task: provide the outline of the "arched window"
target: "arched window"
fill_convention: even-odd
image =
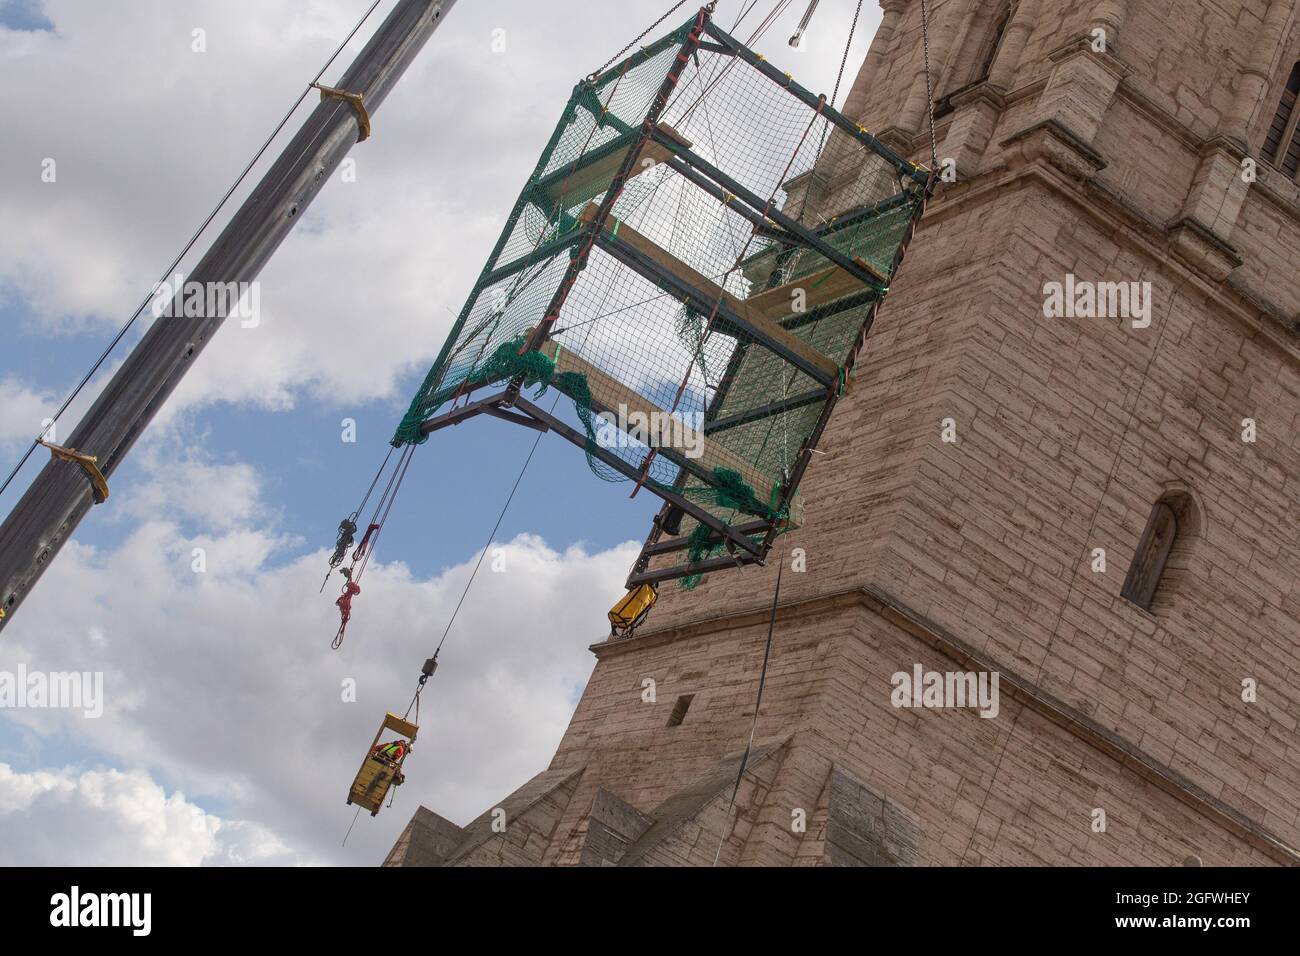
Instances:
[[[1297,98],[1300,93],[1300,61],[1292,70],[1264,142],[1261,158],[1294,179],[1300,166],[1300,132],[1297,128],[1297,123],[1300,119],[1300,110],[1295,109]]]
[[[940,85],[946,92],[936,103],[936,116],[952,112],[951,97],[988,80],[1016,8],[1013,0],[975,0],[961,26],[961,38],[946,69],[942,71]]]
[[[972,82],[977,83],[982,82],[988,78],[1004,37],[1014,9],[1010,1],[1002,4],[994,16],[992,26],[985,41],[978,67]]]
[[[1122,597],[1145,610],[1151,611],[1159,593],[1162,605],[1170,598],[1181,580],[1189,574],[1192,544],[1201,536],[1201,514],[1189,493],[1182,491],[1168,493],[1156,502],[1149,516],[1121,591]]]

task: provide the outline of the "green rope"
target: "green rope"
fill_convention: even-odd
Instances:
[[[538,398],[553,385],[573,400],[577,415],[586,433],[588,462],[594,473],[603,475],[592,452],[597,448],[597,436],[592,409],[592,395],[585,375],[571,371],[556,373],[556,362],[537,349],[519,354],[526,341],[522,335],[498,345],[489,358],[472,373],[473,380],[487,384],[520,378],[522,388],[539,387]],[[775,509],[780,496],[780,484],[774,485],[771,504],[765,504],[738,472],[725,468],[714,468],[710,485],[681,490],[648,478],[646,483],[661,490],[675,490],[693,499],[720,508],[777,521],[788,516],[788,509]],[[420,429],[422,418],[417,414],[408,413],[399,426],[393,444],[419,444],[428,438]],[[690,561],[702,560],[721,547],[721,541],[709,547],[707,540],[711,532],[706,525],[699,525],[691,537]]]
[[[688,539],[689,545],[687,555],[688,563],[692,564],[706,559],[722,549],[722,540],[709,544],[713,533],[710,527],[700,522],[692,532]],[[681,589],[690,591],[695,589],[702,579],[703,574],[695,574],[681,578],[679,584]]]

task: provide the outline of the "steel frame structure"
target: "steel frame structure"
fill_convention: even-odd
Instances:
[[[715,328],[743,336],[703,422],[705,435],[721,432],[777,412],[823,402],[823,407],[771,512],[785,514],[865,340],[936,182],[932,171],[916,166],[715,25],[704,7],[687,26],[636,52],[601,76],[580,82],[573,101],[618,131],[618,137],[582,155],[573,167],[541,175],[543,165],[558,141],[563,123],[549,143],[531,187],[523,192],[434,369],[445,363],[478,295],[487,287],[567,250],[572,257],[541,319],[528,333],[520,354],[543,348],[592,249],[599,248],[670,295],[716,320]],[[617,238],[617,229],[607,230],[615,203],[649,143],[667,152],[667,167],[751,222],[757,232],[791,247],[811,250],[861,283],[861,290],[833,301],[823,315],[871,303],[856,339],[834,375],[786,346],[780,336],[750,320],[721,296],[694,286],[678,273]],[[869,209],[853,211],[820,228],[812,228],[787,215],[656,126],[685,66],[699,49],[736,57],[828,120],[832,126],[894,167],[904,188],[899,194]],[[470,377],[460,383],[452,397],[453,407],[419,425],[423,436],[483,413],[561,436],[607,466],[661,498],[664,503],[626,582],[629,588],[738,566],[763,563],[777,536],[789,525],[783,518],[758,518],[730,525],[681,492],[687,474],[708,484],[714,477],[668,448],[650,446],[649,456],[660,454],[680,468],[676,488],[644,483],[646,471],[593,444],[587,435],[521,396],[522,376],[488,397],[470,401],[469,394],[492,383]],[[512,262],[492,269],[532,192],[546,189],[554,180],[608,159],[624,149],[628,150],[594,214]],[[817,382],[817,388],[733,415],[718,418],[723,398],[745,350],[764,347]],[[911,201],[916,207],[886,277],[839,251],[829,240],[837,231]],[[638,128],[615,118],[600,104],[599,90],[610,77],[655,56],[680,40],[680,47],[644,120]],[[725,554],[651,570],[650,559],[699,545],[677,530],[683,514],[709,528],[708,546],[724,548]],[[791,315],[777,323],[785,331],[798,327],[805,316]]]

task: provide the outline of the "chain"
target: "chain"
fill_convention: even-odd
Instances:
[[[588,81],[594,82],[609,66],[616,62],[684,4],[686,0],[680,0],[678,2],[610,59],[587,77]],[[714,3],[708,3],[708,9],[712,10]]]
[[[931,79],[928,34],[928,16],[926,0],[921,0],[921,11],[923,42],[924,67],[925,71],[932,161],[932,170],[937,170],[938,165],[937,154],[937,145],[935,132],[934,101]]]

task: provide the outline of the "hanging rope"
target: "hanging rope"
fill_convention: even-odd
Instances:
[[[348,838],[358,818],[362,808],[358,806],[352,822],[350,824],[341,844],[341,846],[345,846]]]
[[[328,569],[318,593],[322,593],[332,573],[342,563],[353,543],[357,527],[356,522],[358,517],[367,504],[395,449],[390,446],[389,450],[358,507],[341,521],[338,529],[335,550],[328,562]]]
[[[353,599],[361,593],[360,581],[370,560],[413,458],[415,445],[406,445],[403,449],[381,496],[376,504],[362,542],[353,552],[349,566],[339,570],[345,580],[341,594],[335,601],[340,613],[340,624],[330,647],[335,650],[340,649],[351,616]],[[378,474],[361,507],[368,501],[379,476]],[[352,524],[353,532],[355,528],[354,519],[348,519]]]
[[[5,491],[45,436],[115,349],[155,297],[157,287],[167,280],[238,188],[321,78],[382,1],[375,0],[365,13],[335,50],[281,119],[274,129],[172,262],[164,271],[149,293],[95,361],[90,369],[66,398],[52,417],[51,422],[39,438],[35,439],[0,486],[0,495]]]
[[[784,560],[778,562],[778,572],[770,615],[769,627],[760,674],[754,713],[746,746],[740,764],[737,776],[728,805],[728,824],[721,833],[712,866],[717,865],[722,847],[732,828],[730,817],[753,746],[758,716],[763,695],[773,641],[774,631]]]

